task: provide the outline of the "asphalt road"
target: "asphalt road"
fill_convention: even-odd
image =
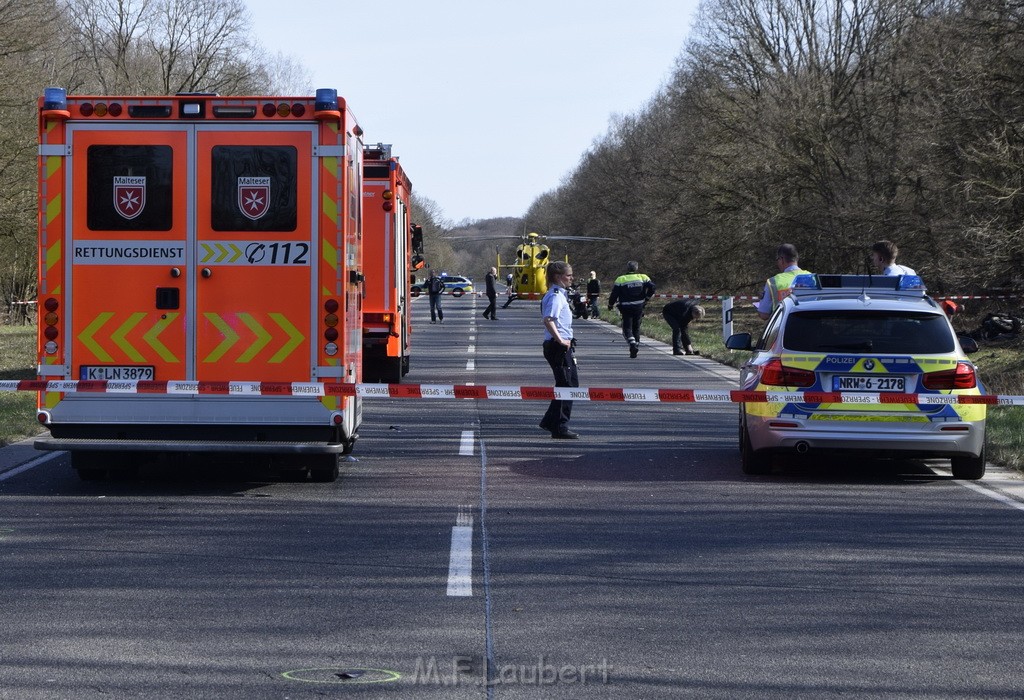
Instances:
[[[212,460],[143,467],[137,480],[85,483],[77,478],[66,459],[14,446],[0,453],[0,698],[610,698],[1014,698],[1023,696],[1024,501],[1018,481],[999,471],[970,487],[952,480],[940,463],[801,460],[766,478],[742,476],[736,444],[736,408],[726,404],[576,403],[572,424],[580,441],[554,441],[536,425],[546,406],[536,401],[367,399],[361,438],[338,483],[292,483]],[[417,322],[410,383],[551,385],[550,373],[541,355],[538,303],[516,302],[493,322],[480,318],[482,299],[445,299],[445,324],[429,324],[425,298],[414,303]],[[649,342],[632,361],[614,328],[577,320],[581,382],[585,386],[733,389],[737,372],[703,358],[673,357],[664,345]]]

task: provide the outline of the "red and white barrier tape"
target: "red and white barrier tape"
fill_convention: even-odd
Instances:
[[[185,381],[0,380],[0,391],[34,391],[89,394],[158,394],[191,396],[220,395],[253,397],[264,396],[296,396],[311,397],[334,396],[358,396],[363,398],[553,400],[688,403],[814,403],[950,405],[958,404],[1024,405],[1024,396],[1004,395],[972,395],[816,392],[785,392],[685,389],[524,386],[429,384],[360,384],[311,382]]]

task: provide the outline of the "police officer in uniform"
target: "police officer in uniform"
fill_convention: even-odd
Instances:
[[[557,261],[547,264],[546,273],[549,288],[542,300],[542,314],[545,331],[543,346],[543,354],[553,372],[556,387],[579,387],[578,373],[574,352],[574,339],[572,327],[573,315],[566,291],[571,284],[573,277],[572,268],[567,262]],[[578,434],[568,429],[572,408],[572,400],[551,400],[547,410],[539,425],[543,429],[549,431],[554,439],[578,439]]]
[[[640,328],[645,306],[655,292],[655,286],[652,280],[645,274],[637,272],[640,264],[636,261],[627,261],[627,274],[620,275],[615,281],[609,298],[608,309],[612,310],[617,302],[622,319],[622,330],[624,338],[629,344],[630,358],[637,358],[640,339]]]
[[[802,274],[809,274],[809,272],[800,268],[798,264],[799,255],[796,248],[793,244],[785,243],[779,246],[777,250],[776,261],[779,273],[768,279],[765,284],[762,298],[754,304],[759,315],[763,320],[767,320],[773,311],[791,292],[791,287],[796,276]]]

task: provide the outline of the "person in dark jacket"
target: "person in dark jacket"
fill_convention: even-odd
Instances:
[[[701,320],[705,315],[705,309],[695,300],[687,300],[683,299],[671,302],[663,307],[662,312],[663,317],[672,329],[673,335],[673,355],[700,355],[699,351],[694,349],[687,330],[689,323]]]
[[[638,261],[627,261],[627,272],[616,279],[609,297],[608,307],[610,311],[618,303],[620,313],[622,317],[622,330],[624,338],[629,344],[630,358],[636,358],[638,354],[641,322],[646,304],[655,293],[655,284],[647,275],[638,272],[639,265]]]
[[[497,270],[495,267],[491,267],[485,278],[486,290],[486,295],[488,299],[488,305],[483,313],[483,317],[492,320],[497,320],[495,315],[496,305],[496,289],[495,285]]]
[[[600,282],[597,278],[595,271],[590,271],[590,276],[586,286],[588,304],[590,308],[591,318],[600,318],[598,299],[600,295]]]
[[[429,304],[432,324],[438,321],[443,322],[443,311],[441,305],[441,297],[445,290],[445,286],[440,277],[436,277],[432,269],[427,282],[427,287],[429,298]]]

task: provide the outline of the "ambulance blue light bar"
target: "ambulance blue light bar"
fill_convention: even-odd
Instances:
[[[44,89],[43,106],[43,110],[68,110],[66,89],[55,87],[48,87]]]
[[[335,111],[339,110],[338,98],[336,89],[324,88],[320,88],[315,90],[315,100],[314,107],[315,111]]]

